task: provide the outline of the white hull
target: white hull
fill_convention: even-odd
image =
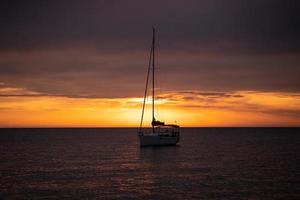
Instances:
[[[140,142],[140,146],[155,146],[172,145],[176,145],[179,141],[179,135],[174,136],[164,135],[150,134],[146,134],[148,135],[139,135]]]

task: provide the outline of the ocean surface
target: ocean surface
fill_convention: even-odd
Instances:
[[[86,129],[81,129],[0,129],[0,199],[207,199],[296,199],[300,199],[300,129],[292,128],[182,128],[180,145],[164,147],[139,147],[136,129]]]

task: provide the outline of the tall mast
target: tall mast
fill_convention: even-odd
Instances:
[[[147,73],[146,84],[144,95],[143,106],[142,110],[142,114],[141,118],[139,131],[141,131],[143,120],[145,107],[147,94],[148,85],[150,72],[152,59],[152,54],[153,48],[151,43],[150,57],[149,60]]]
[[[153,26],[153,32],[152,49],[152,73],[153,71],[152,76],[152,122],[154,122],[155,121],[154,112],[155,90],[155,81],[154,77],[155,73],[155,29]],[[154,126],[152,123],[153,133],[154,131]]]
[[[145,107],[147,94],[148,85],[149,77],[151,69],[151,63],[152,65],[152,85],[152,122],[156,121],[155,120],[154,113],[154,94],[155,96],[154,89],[155,84],[154,77],[154,55],[155,37],[155,29],[153,26],[153,35],[152,42],[151,46],[150,55],[148,66],[147,77],[146,82],[146,86],[145,90],[143,103],[142,114],[140,123],[140,127],[139,131],[141,131],[143,120]],[[154,123],[150,123],[152,124],[153,131],[154,133]]]

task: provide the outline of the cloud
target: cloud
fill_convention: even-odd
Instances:
[[[70,5],[69,1],[58,1],[44,2],[30,1],[15,3],[6,1],[1,3],[1,31],[0,36],[1,50],[18,50],[60,48],[84,45],[93,46],[98,49],[119,52],[130,46],[130,49],[143,49],[150,35],[149,30],[153,25],[157,25],[161,45],[165,50],[184,49],[189,50],[193,49],[205,51],[222,51],[240,53],[299,52],[299,2],[274,0],[263,1],[255,0],[246,2],[237,0],[223,1],[197,1],[193,0],[185,1],[139,1],[126,2],[120,1],[73,1]]]
[[[49,2],[35,1],[30,1],[15,3],[6,1],[1,2],[0,11],[0,45],[0,81],[13,87],[24,88],[44,95],[99,97],[113,98],[118,97],[137,97],[143,94],[144,84],[151,37],[151,25],[157,26],[157,67],[158,87],[170,90],[185,90],[231,92],[244,90],[290,92],[299,92],[300,59],[299,54],[300,43],[299,34],[299,3],[295,1],[281,1],[277,0],[263,1],[168,1],[160,2],[158,7],[156,1],[124,1],[91,1],[87,2],[79,1],[53,1]]]
[[[261,92],[255,91],[247,91],[225,92],[212,92],[190,91],[173,91],[161,95],[159,99],[165,99],[166,105],[170,104],[172,106],[180,107],[190,109],[199,109],[199,112],[211,109],[216,110],[225,110],[233,112],[244,112],[270,114],[268,115],[281,116],[279,115],[294,117],[300,119],[300,99],[298,93]]]
[[[143,94],[147,66],[148,52],[124,52],[120,54],[110,53],[100,53],[93,49],[62,49],[55,51],[37,51],[0,53],[0,78],[1,82],[15,87],[26,88],[35,92],[53,95],[78,96],[113,97],[135,97]],[[220,92],[225,91],[253,90],[268,91],[299,91],[299,79],[300,69],[298,66],[300,63],[299,57],[286,55],[270,56],[242,56],[236,57],[219,55],[218,59],[212,55],[207,54],[199,55],[198,53],[192,54],[181,53],[172,55],[163,53],[157,54],[157,74],[158,86],[168,90],[185,90],[216,91]]]
[[[248,91],[224,92],[180,91],[169,91],[160,95],[156,102],[156,107],[155,114],[158,119],[168,123],[177,120],[181,126],[299,126],[300,112],[300,97],[298,93],[283,93]],[[102,98],[55,96],[30,96],[30,91],[14,88],[2,88],[0,92],[6,93],[5,97],[0,95],[0,126],[10,127],[21,126],[19,127],[30,126],[93,126],[137,126],[139,122],[143,100],[142,98]],[[150,124],[151,118],[151,102],[149,98],[146,102],[145,124]]]

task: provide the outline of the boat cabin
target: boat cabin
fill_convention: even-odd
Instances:
[[[169,124],[164,124],[162,125],[154,126],[154,133],[156,133],[160,135],[177,136],[179,133],[179,128],[181,128],[177,125]]]

